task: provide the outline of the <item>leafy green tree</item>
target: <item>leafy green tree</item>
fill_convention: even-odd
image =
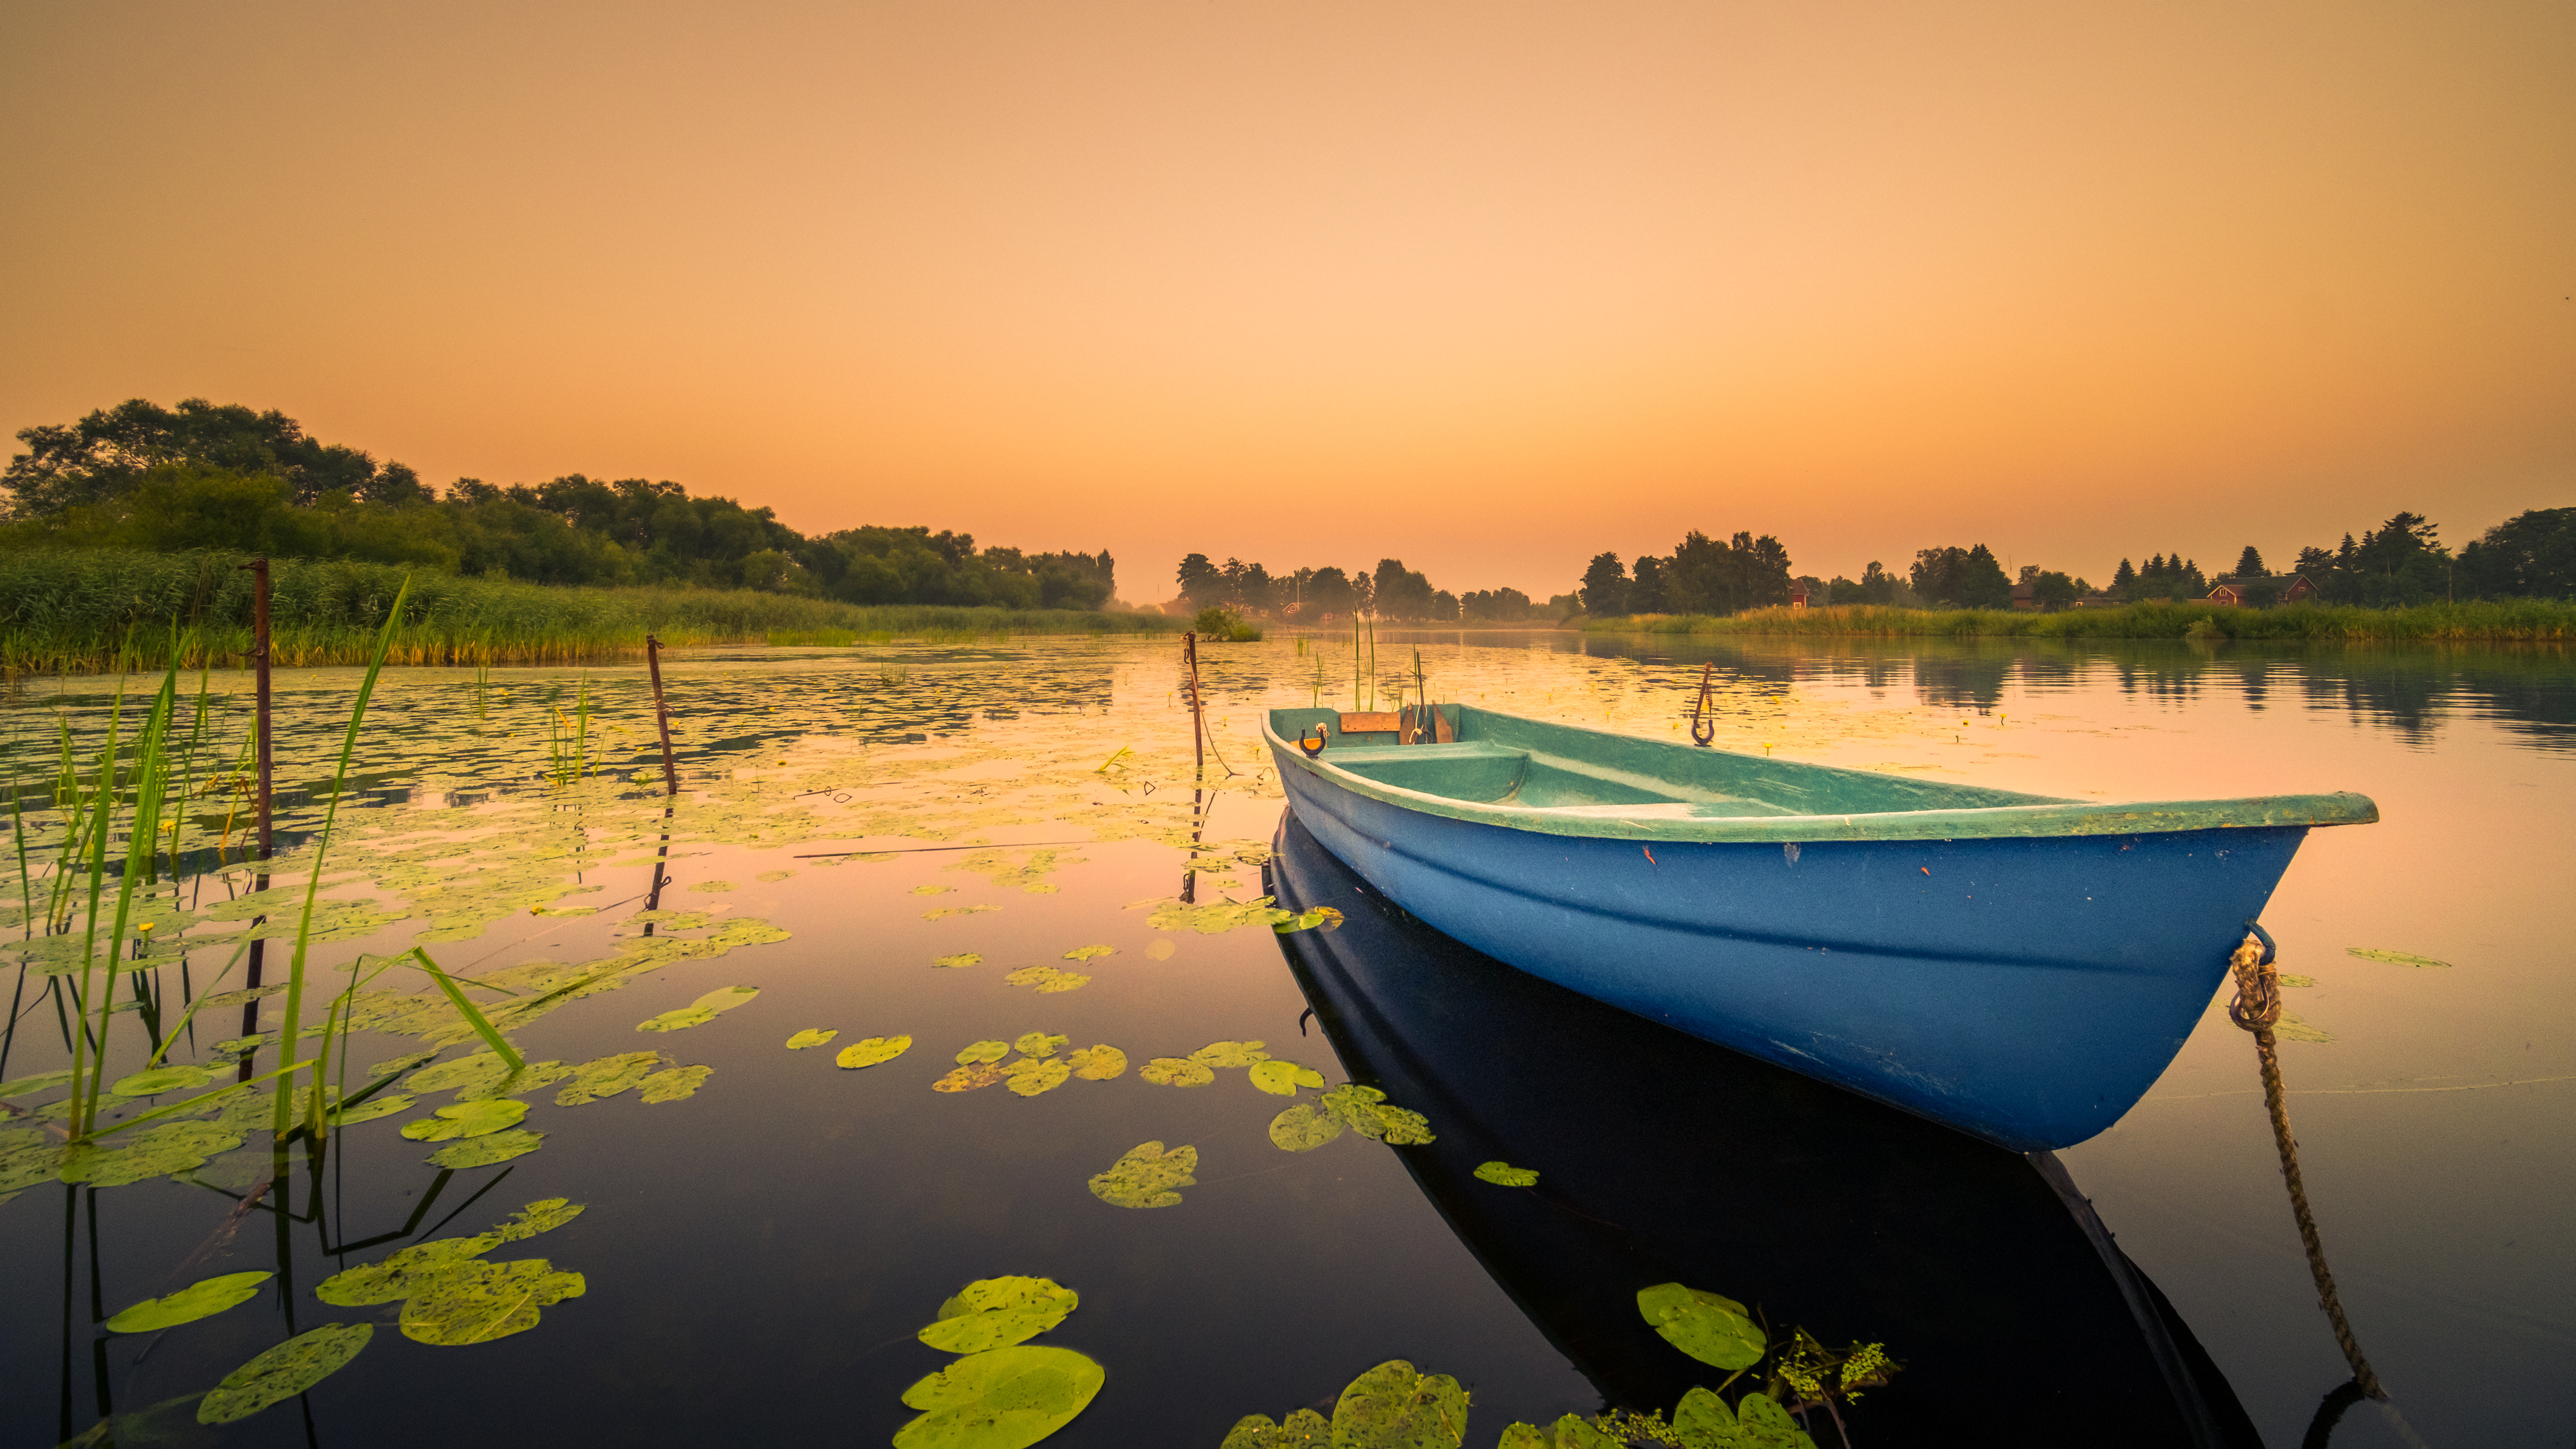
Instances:
[[[1431,617],[1434,591],[1426,576],[1420,572],[1406,569],[1399,559],[1383,558],[1374,572],[1371,607],[1382,617],[1394,619],[1422,619]]]
[[[1180,562],[1176,576],[1183,598],[1196,610],[1224,603],[1226,587],[1223,571],[1203,553],[1189,553]]]
[[[2562,598],[2576,596],[2576,507],[2529,510],[2489,529],[2483,537],[2464,546],[2457,561],[2464,592],[2485,597]]]
[[[1666,581],[1666,568],[1669,561],[1650,555],[1641,555],[1634,561],[1627,599],[1627,612],[1634,615],[1671,613],[1673,609]]]
[[[149,470],[171,464],[192,464],[242,475],[268,475],[287,481],[294,503],[307,506],[328,492],[345,492],[362,501],[392,504],[428,502],[431,494],[412,470],[396,462],[379,465],[365,451],[320,443],[284,414],[191,398],[170,409],[136,398],[66,425],[29,427],[16,435],[27,447],[0,476],[14,518],[43,517],[67,508],[111,501],[130,491]]]
[[[1578,593],[1584,612],[1594,618],[1616,617],[1625,614],[1628,585],[1626,571],[1617,553],[1605,551],[1592,559],[1583,574]]]

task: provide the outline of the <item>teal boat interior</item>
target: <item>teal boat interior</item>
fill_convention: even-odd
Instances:
[[[1555,833],[1679,840],[1880,838],[2099,834],[2231,827],[2368,823],[2378,812],[2366,797],[2343,793],[2117,805],[1803,763],[1554,724],[1462,705],[1442,704],[1432,711],[1358,714],[1319,708],[1270,710],[1266,732],[1285,769],[1296,768],[1346,789],[1425,812]],[[1320,725],[1326,740],[1320,752],[1307,752]]]

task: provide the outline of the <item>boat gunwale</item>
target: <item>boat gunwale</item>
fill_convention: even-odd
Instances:
[[[1270,710],[1264,710],[1260,728],[1275,758],[1348,792],[1420,813],[1540,834],[1619,841],[1772,844],[1817,841],[1895,841],[2000,838],[2066,838],[2177,833],[2221,829],[2312,827],[2375,823],[2380,817],[2374,800],[2352,792],[2190,800],[2099,802],[2033,797],[2033,804],[1817,815],[1610,814],[1604,806],[1540,807],[1469,801],[1390,785],[1338,766],[1327,755],[1310,757],[1277,732]],[[1540,720],[1529,723],[1632,745],[1682,749],[1668,742]],[[1728,751],[1713,752],[1752,762],[1859,776],[1870,773]]]

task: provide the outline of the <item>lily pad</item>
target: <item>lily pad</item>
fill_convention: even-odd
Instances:
[[[1265,1044],[1258,1040],[1247,1042],[1220,1041],[1199,1049],[1191,1054],[1191,1059],[1215,1068],[1247,1067],[1268,1060],[1268,1053],[1259,1049]]]
[[[680,1030],[713,1021],[718,1014],[744,1004],[760,993],[757,987],[734,986],[706,993],[688,1007],[663,1013],[638,1025],[637,1031],[667,1032]]]
[[[1066,1061],[1053,1058],[1021,1058],[1005,1068],[1009,1076],[1008,1087],[1013,1093],[1026,1097],[1033,1097],[1061,1085],[1071,1077],[1072,1069]]]
[[[1079,1305],[1079,1294],[1046,1278],[1009,1276],[975,1281],[941,1305],[936,1321],[917,1332],[918,1339],[931,1347],[954,1354],[971,1354],[1018,1344],[1058,1324]]]
[[[378,1262],[349,1268],[324,1280],[314,1291],[321,1301],[342,1307],[363,1307],[401,1300],[432,1285],[461,1264],[470,1262],[502,1241],[496,1233],[473,1237],[434,1240],[404,1248]]]
[[[1423,1144],[1436,1140],[1422,1114],[1386,1104],[1385,1094],[1378,1089],[1349,1083],[1324,1094],[1320,1105],[1361,1135],[1393,1145]]]
[[[67,1084],[72,1076],[68,1069],[34,1075],[0,1084],[0,1098],[10,1098],[33,1094]]]
[[[1516,1167],[1498,1159],[1480,1164],[1472,1174],[1480,1180],[1497,1185],[1512,1187],[1533,1187],[1541,1175],[1534,1170]]]
[[[981,964],[983,958],[980,953],[967,952],[933,958],[932,964],[936,967],[946,969],[970,967]]]
[[[2274,1026],[2274,1035],[2281,1040],[2321,1043],[2331,1042],[2336,1039],[2330,1034],[2306,1022],[2294,1013],[2284,1012]]]
[[[172,1121],[136,1130],[120,1147],[71,1146],[65,1150],[55,1175],[65,1182],[84,1183],[96,1188],[126,1185],[202,1166],[210,1158],[242,1146],[247,1133],[223,1122]]]
[[[978,1062],[957,1067],[933,1083],[933,1091],[953,1093],[975,1090],[1004,1080],[1007,1073],[996,1063]]]
[[[1729,1371],[1742,1370],[1759,1360],[1767,1350],[1766,1333],[1747,1315],[1743,1304],[1715,1293],[1670,1282],[1639,1290],[1636,1296],[1640,1314],[1667,1341],[1695,1359]]]
[[[1195,1059],[1162,1057],[1151,1059],[1139,1074],[1146,1080],[1157,1084],[1181,1087],[1193,1087],[1208,1084],[1214,1080],[1214,1070]]]
[[[682,1100],[691,1097],[712,1073],[714,1067],[703,1065],[668,1068],[648,1075],[639,1085],[639,1098],[648,1105]]]
[[[417,1098],[407,1094],[383,1094],[370,1098],[354,1107],[334,1108],[330,1114],[332,1124],[339,1126],[349,1126],[408,1111],[417,1104]]]
[[[1462,1444],[1468,1417],[1468,1394],[1451,1375],[1420,1375],[1409,1362],[1398,1359],[1379,1364],[1356,1378],[1342,1393],[1332,1418],[1334,1449],[1457,1449]]]
[[[2382,949],[2362,948],[2347,948],[2348,954],[2359,958],[2418,968],[2450,969],[2451,963],[2413,954]]]
[[[179,1065],[166,1065],[135,1073],[115,1082],[110,1089],[119,1096],[130,1098],[146,1097],[173,1090],[206,1085],[212,1078],[212,1073],[203,1066]]]
[[[1684,1397],[1673,1415],[1672,1429],[1686,1449],[1799,1449],[1815,1449],[1814,1443],[1784,1408],[1764,1392],[1748,1392],[1732,1411],[1723,1399],[1704,1387],[1693,1387]]]
[[[431,1155],[426,1161],[433,1166],[458,1170],[495,1164],[538,1150],[545,1134],[515,1128],[457,1142]]]
[[[1017,1039],[1014,1044],[1015,1049],[1030,1057],[1047,1057],[1052,1055],[1064,1045],[1068,1039],[1065,1035],[1039,1032],[1029,1032]]]
[[[1268,1132],[1273,1144],[1286,1151],[1297,1152],[1312,1150],[1338,1138],[1346,1128],[1338,1116],[1308,1104],[1300,1104],[1284,1110],[1272,1120]]]
[[[1194,905],[1176,900],[1163,902],[1149,915],[1148,928],[1157,931],[1188,930],[1203,934],[1216,934],[1246,926],[1275,925],[1293,919],[1292,913],[1274,908],[1268,896],[1249,903],[1226,901],[1204,905]]]
[[[172,1327],[218,1314],[255,1296],[263,1283],[275,1275],[271,1272],[257,1271],[223,1275],[203,1280],[177,1292],[134,1304],[105,1320],[104,1327],[115,1333],[144,1333]]]
[[[1105,1370],[1084,1354],[1057,1347],[1020,1345],[971,1354],[910,1386],[901,1397],[904,1405],[925,1412],[899,1429],[892,1440],[897,1449],[1024,1449],[1056,1432],[1086,1408],[1105,1381]]]
[[[1292,1061],[1273,1059],[1254,1063],[1249,1074],[1251,1084],[1265,1093],[1293,1097],[1300,1087],[1321,1089],[1326,1082],[1320,1073]]]
[[[580,1273],[556,1271],[545,1258],[493,1263],[477,1259],[464,1263],[406,1299],[399,1323],[405,1337],[436,1346],[463,1346],[504,1337],[536,1327],[541,1309],[584,1294],[587,1282]]]
[[[1053,966],[1042,965],[1017,969],[1003,977],[1008,985],[1032,987],[1042,994],[1059,994],[1076,990],[1090,982],[1094,978],[1081,973],[1066,971]]]
[[[908,1051],[914,1040],[909,1034],[890,1037],[872,1037],[863,1039],[843,1049],[835,1058],[837,1066],[847,1069],[864,1068],[895,1059]]]
[[[1120,1207],[1143,1209],[1178,1205],[1182,1200],[1177,1188],[1195,1185],[1196,1149],[1187,1145],[1165,1151],[1162,1141],[1148,1141],[1129,1151],[1108,1169],[1089,1180],[1090,1191],[1104,1201]]]
[[[658,1051],[616,1054],[584,1063],[572,1069],[572,1080],[557,1093],[555,1101],[558,1106],[577,1106],[621,1094],[637,1086],[666,1060]]]
[[[802,1029],[787,1041],[786,1047],[798,1050],[827,1044],[838,1035],[837,1029]]]
[[[1614,1438],[1585,1418],[1570,1413],[1563,1416],[1552,1425],[1543,1427],[1518,1422],[1506,1427],[1497,1449],[1626,1449],[1625,1441]]]
[[[1106,945],[1087,945],[1065,952],[1062,959],[1082,962],[1116,953],[1116,948]]]
[[[1229,1432],[1219,1449],[1331,1449],[1331,1423],[1313,1409],[1300,1409],[1291,1413],[1284,1423],[1273,1422],[1267,1415],[1249,1415],[1238,1421]]]
[[[537,1200],[492,1229],[492,1235],[501,1241],[519,1241],[559,1228],[582,1214],[587,1205],[572,1203],[563,1198]]]
[[[1319,906],[1274,923],[1274,932],[1281,934],[1313,929],[1334,930],[1344,922],[1344,914],[1331,906]]]
[[[1088,1080],[1111,1080],[1121,1075],[1127,1070],[1127,1057],[1120,1049],[1103,1044],[1076,1050],[1067,1055],[1066,1060],[1077,1077]]]
[[[920,885],[910,889],[910,893],[922,896],[926,896],[952,892],[956,887],[945,885]]]
[[[423,1141],[442,1141],[483,1136],[513,1126],[525,1118],[528,1108],[524,1102],[507,1099],[496,1099],[457,1103],[438,1108],[434,1117],[408,1123],[402,1129],[402,1135],[409,1139]]]
[[[953,1059],[960,1065],[998,1062],[1012,1050],[1010,1043],[998,1040],[985,1040],[972,1043],[960,1050]]]
[[[348,1363],[369,1341],[375,1328],[369,1323],[343,1324],[325,1324],[263,1352],[229,1374],[201,1400],[196,1414],[199,1423],[211,1425],[235,1422],[283,1400],[304,1393]]]

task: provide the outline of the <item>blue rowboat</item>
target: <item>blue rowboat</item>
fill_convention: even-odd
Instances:
[[[1323,846],[1404,910],[1489,956],[1621,1008],[2024,1152],[2068,1146],[2101,1132],[2137,1102],[2182,1046],[2309,828],[2376,821],[2375,803],[2352,793],[2141,803],[2076,801],[1705,750],[1448,705],[1421,717],[1281,708],[1263,726],[1295,815]]]

